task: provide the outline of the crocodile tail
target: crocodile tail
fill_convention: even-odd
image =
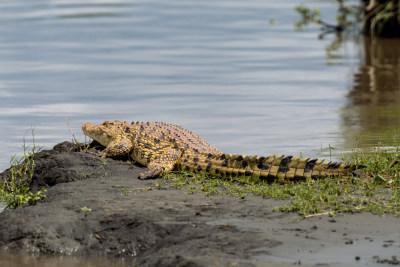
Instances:
[[[224,154],[217,154],[217,155],[202,153],[197,153],[190,151],[184,153],[178,165],[179,170],[197,173],[205,172],[217,177],[233,177],[246,176],[258,180],[265,180],[269,182],[277,181],[283,183],[292,180],[303,180],[307,178],[320,178],[338,175],[344,175],[352,173],[355,167],[347,164],[307,158],[278,155],[274,154],[267,157],[262,157],[242,155]]]

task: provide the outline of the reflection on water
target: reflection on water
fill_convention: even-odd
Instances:
[[[400,144],[400,39],[378,39],[365,37],[360,39],[359,43],[360,55],[360,62],[358,67],[355,71],[351,89],[348,94],[349,103],[342,109],[341,116],[343,121],[342,125],[345,142],[345,147],[358,142],[361,147],[369,148],[377,145],[380,143],[384,146],[391,146]]]

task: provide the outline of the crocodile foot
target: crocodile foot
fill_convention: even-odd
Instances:
[[[156,169],[152,169],[147,171],[143,173],[140,173],[138,178],[142,180],[150,179],[152,178],[156,178],[160,176],[162,174],[163,170],[162,168],[158,168]]]

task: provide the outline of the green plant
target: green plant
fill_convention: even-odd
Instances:
[[[158,181],[154,181],[153,183],[156,189],[160,190],[164,188],[163,187],[162,184]]]
[[[93,175],[100,171],[100,170],[105,169],[107,165],[107,161],[104,159],[99,160],[101,163],[101,165],[92,171],[91,172],[85,171],[82,172],[82,177],[85,178],[89,178]],[[102,177],[104,177],[108,175],[107,171],[104,170]]]
[[[81,209],[83,213],[84,219],[85,221],[87,217],[90,211],[91,213],[92,209],[88,208],[85,206],[81,208]]]
[[[10,159],[11,169],[10,167],[9,177],[2,177],[0,183],[0,199],[6,204],[7,208],[17,208],[27,203],[30,204],[35,204],[37,201],[45,196],[46,189],[44,188],[35,193],[29,192],[30,188],[29,187],[33,177],[35,164],[34,159],[35,154],[39,152],[42,148],[42,147],[35,144],[34,135],[34,131],[32,128],[32,133],[33,145],[27,145],[24,136],[22,145],[23,151],[23,156],[19,158],[15,155]]]
[[[295,11],[301,16],[301,19],[295,23],[295,30],[302,30],[309,24],[314,23],[322,26],[324,33],[319,36],[322,37],[327,33],[334,32],[341,32],[345,30],[351,30],[358,32],[362,29],[363,32],[371,35],[383,36],[381,35],[392,36],[399,36],[400,23],[398,19],[400,12],[400,3],[396,0],[369,1],[368,6],[365,6],[367,1],[360,1],[362,4],[356,5],[351,3],[351,1],[347,3],[343,0],[337,0],[338,11],[336,17],[336,24],[331,24],[321,20],[321,9],[312,9],[304,5],[303,4],[295,7]]]
[[[311,9],[302,4],[303,5],[300,5],[295,7],[295,11],[299,13],[301,17],[301,20],[297,21],[295,24],[295,29],[298,30],[303,30],[305,26],[306,26],[310,23],[315,23],[319,24],[320,23],[321,11],[320,9]]]
[[[370,28],[369,30],[372,35],[380,35],[384,30],[388,23],[393,20],[396,20],[396,18],[400,13],[399,8],[400,4],[398,3],[394,3],[394,1],[385,1],[387,2],[380,3],[376,3],[376,7],[375,5],[366,16],[365,20],[370,20]]]
[[[73,140],[73,141],[76,145],[77,149],[79,149],[79,151],[81,151],[85,152],[89,151],[91,143],[89,138],[89,141],[86,141],[86,134],[85,137],[85,142],[82,144],[76,137],[69,123],[69,119],[67,117],[66,122],[68,129],[72,136]]]

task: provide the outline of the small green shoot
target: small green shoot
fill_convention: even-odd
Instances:
[[[86,142],[86,140],[82,146],[82,144],[76,137],[70,125],[69,120],[67,117],[66,122],[68,129],[72,136],[73,140],[77,147],[80,151],[87,152],[89,150],[91,141]],[[85,137],[86,139],[86,136]]]
[[[85,221],[87,217],[90,211],[91,213],[92,209],[88,208],[85,206],[81,208],[80,209],[82,210],[84,218]]]
[[[101,159],[101,165],[92,171],[91,172],[85,171],[83,171],[81,175],[82,175],[83,178],[89,178],[96,174],[101,170],[104,170],[103,175],[102,173],[102,177],[104,177],[108,175],[107,171],[106,171],[103,169],[105,169],[107,165],[107,161],[105,159]]]

